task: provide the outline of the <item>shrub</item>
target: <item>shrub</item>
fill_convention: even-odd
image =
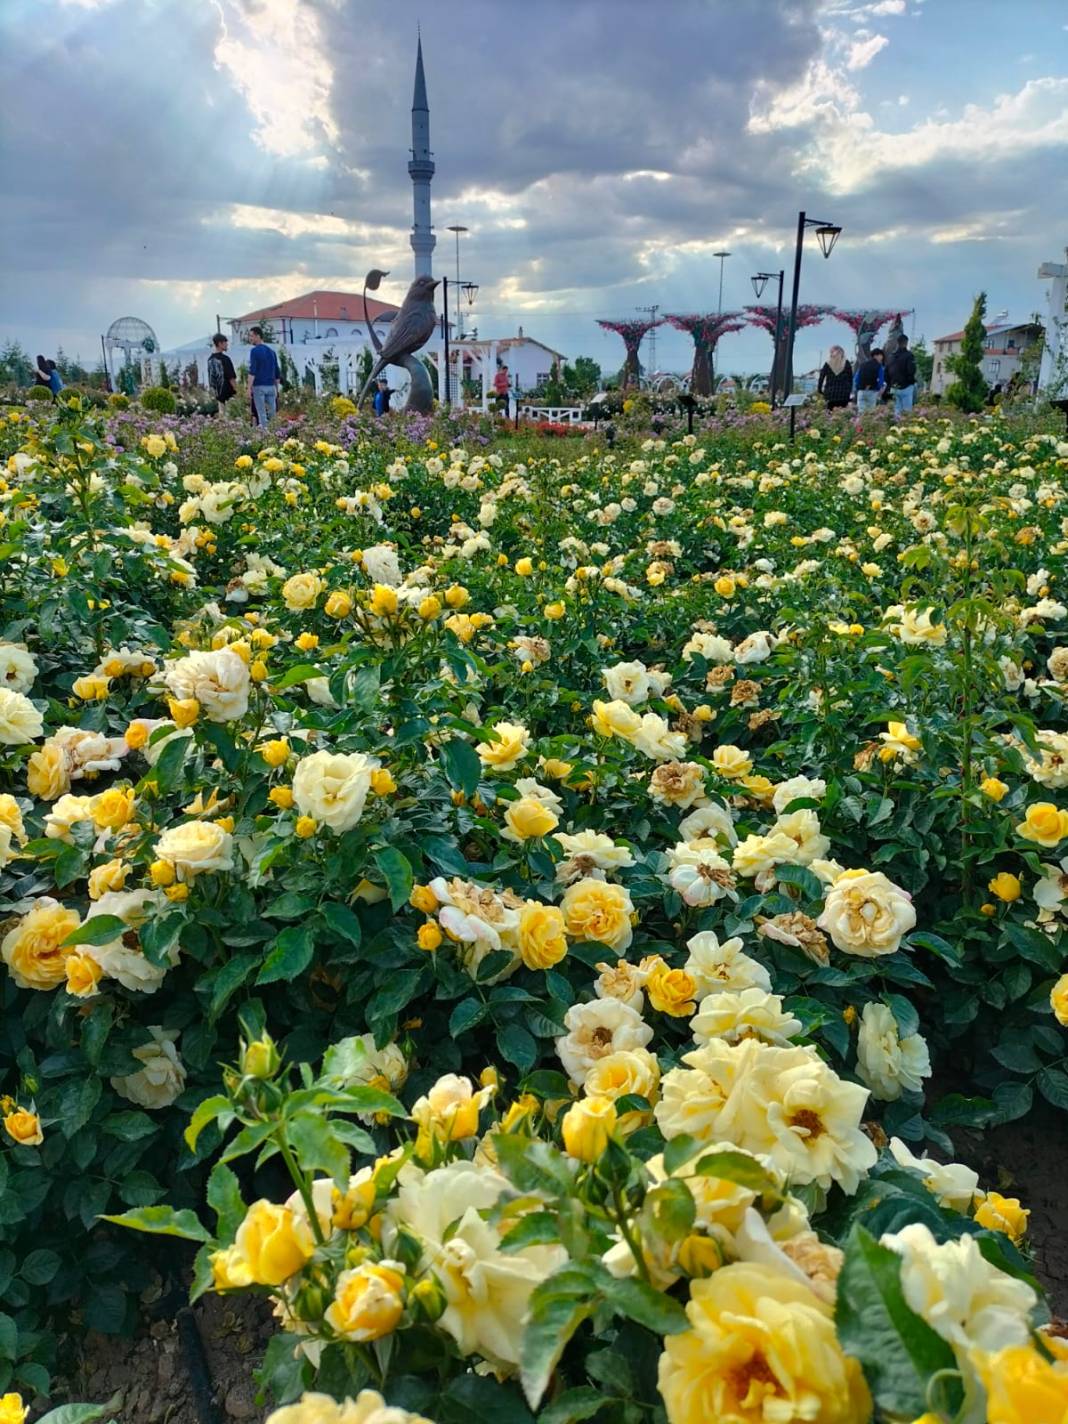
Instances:
[[[37,385],[29,388],[25,393],[24,398],[26,402],[37,401],[46,401],[51,399],[52,392],[49,387],[41,385]]]
[[[160,387],[149,387],[141,392],[140,401],[142,408],[162,414],[175,414],[177,407],[176,399],[172,391]]]
[[[107,401],[108,406],[115,410],[127,410],[130,405],[129,397],[119,391],[108,396]]]

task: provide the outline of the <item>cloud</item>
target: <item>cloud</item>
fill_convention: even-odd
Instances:
[[[888,46],[890,40],[885,36],[878,33],[855,40],[849,49],[846,61],[846,67],[851,70],[858,70],[866,68],[881,51]]]
[[[870,7],[869,13],[874,16],[898,16],[906,13],[907,9],[906,0],[878,0],[878,2]]]

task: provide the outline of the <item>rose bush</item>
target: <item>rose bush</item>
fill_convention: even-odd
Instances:
[[[122,442],[75,402],[40,416],[5,415],[0,646],[0,841],[4,1012],[0,1089],[15,1124],[0,1158],[0,1295],[16,1333],[11,1378],[29,1379],[48,1362],[47,1310],[105,1329],[131,1328],[154,1269],[177,1267],[97,1219],[130,1210],[202,1208],[208,1162],[222,1140],[217,1114],[191,1147],[181,1139],[186,1114],[219,1097],[216,1064],[232,1056],[240,1016],[254,1039],[267,1024],[291,1062],[319,1061],[326,1045],[368,1035],[383,1060],[351,1070],[403,1093],[427,1137],[450,1111],[463,1126],[488,1105],[460,1096],[439,1112],[431,1096],[440,1077],[474,1080],[490,1064],[553,1121],[581,1090],[602,1107],[574,1125],[574,1142],[644,1132],[643,1163],[684,1137],[755,1153],[841,1216],[885,1170],[871,1137],[892,1136],[903,1153],[951,1152],[950,1129],[1019,1117],[1035,1100],[1068,1107],[1065,1061],[1065,603],[1064,441],[1001,421],[910,421],[867,435],[821,425],[789,448],[768,425],[740,439],[699,437],[517,460],[495,446],[297,438],[234,453],[217,434],[155,424]],[[370,1102],[341,1146],[370,1154],[377,1126]],[[517,1353],[511,1317],[494,1345],[478,1324],[488,1361]],[[964,1092],[923,1093],[947,1066]]]

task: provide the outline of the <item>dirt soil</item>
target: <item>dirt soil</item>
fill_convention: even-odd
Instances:
[[[987,1131],[955,1130],[954,1136],[960,1158],[979,1172],[981,1186],[1018,1198],[1031,1213],[1026,1244],[1032,1253],[1036,1275],[1049,1294],[1051,1308],[1057,1316],[1068,1319],[1068,1237],[1064,1229],[1068,1216],[1068,1136],[1062,1115],[1042,1105],[1024,1119]]]
[[[85,1339],[78,1366],[53,1395],[53,1404],[63,1399],[103,1402],[117,1395],[112,1415],[121,1424],[207,1424],[197,1409],[195,1387],[175,1320],[160,1321],[149,1326],[146,1332],[133,1340],[91,1332]],[[249,1297],[231,1299],[208,1295],[198,1302],[193,1311],[207,1358],[217,1424],[234,1420],[260,1424],[270,1409],[258,1406],[252,1375],[276,1326],[264,1301]]]

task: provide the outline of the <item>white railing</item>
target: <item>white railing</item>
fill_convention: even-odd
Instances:
[[[519,414],[522,419],[572,425],[584,425],[590,423],[583,419],[584,406],[542,406],[525,403],[520,403]]]

